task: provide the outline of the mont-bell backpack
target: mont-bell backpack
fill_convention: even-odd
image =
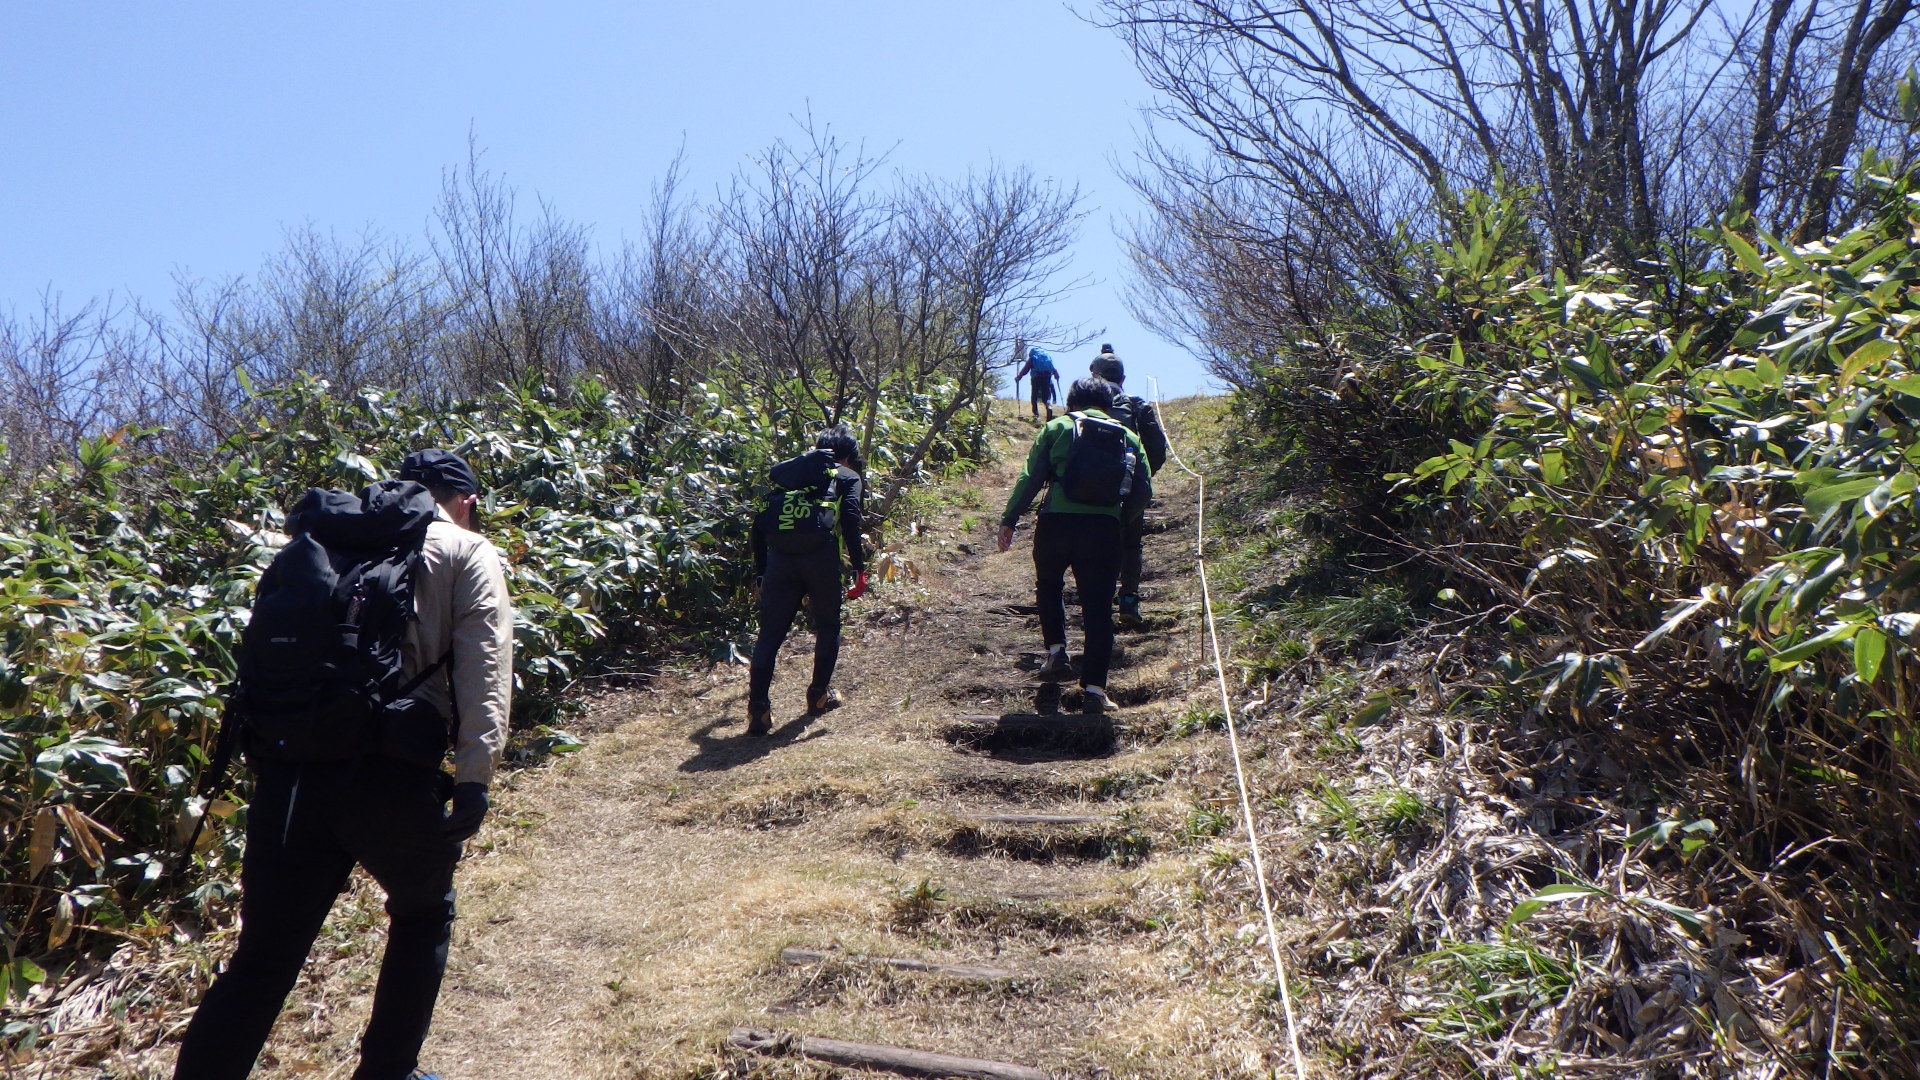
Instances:
[[[790,554],[804,553],[835,539],[839,525],[840,493],[837,489],[838,466],[832,450],[818,448],[775,465],[768,473],[772,486],[760,512],[759,526],[771,547]]]
[[[435,505],[426,487],[414,482],[389,480],[373,484],[359,494],[311,489],[288,518],[292,540],[277,554],[262,577],[241,645],[236,711],[243,723],[241,740],[249,756],[296,762],[345,760],[381,750],[388,736],[385,714],[446,662],[444,657],[409,680],[402,680],[402,644],[414,615],[413,590]]]
[[[1118,421],[1073,412],[1074,434],[1059,476],[1060,490],[1066,499],[1089,506],[1117,506],[1123,504],[1131,491],[1137,454],[1129,440],[1127,428]]]

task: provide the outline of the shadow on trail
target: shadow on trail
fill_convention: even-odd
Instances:
[[[714,720],[691,734],[688,739],[700,749],[677,768],[682,772],[723,771],[758,760],[779,749],[826,735],[827,729],[807,730],[819,719],[818,715],[808,713],[779,726],[767,737],[745,737],[743,726],[731,735],[718,736],[713,733],[719,728],[739,723],[729,717]]]

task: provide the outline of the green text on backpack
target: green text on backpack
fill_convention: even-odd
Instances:
[[[817,489],[789,490],[778,493],[780,501],[776,529],[780,532],[815,531],[831,531],[838,526],[839,499],[830,486],[823,491]]]

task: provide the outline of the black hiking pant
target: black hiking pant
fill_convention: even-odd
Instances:
[[[262,763],[250,807],[241,875],[241,930],[234,954],[201,1002],[184,1034],[174,1080],[244,1080],[252,1068],[330,910],[356,863],[365,867],[387,894],[388,937],[354,1080],[404,1080],[417,1066],[445,969],[454,911],[453,875],[462,845],[444,835],[444,806],[453,781],[440,771],[388,758],[314,764]]]
[[[1065,573],[1072,569],[1082,609],[1085,637],[1080,684],[1105,687],[1114,643],[1113,601],[1125,543],[1121,521],[1103,514],[1043,512],[1039,515],[1032,543],[1036,574],[1036,603],[1045,645],[1066,645],[1066,620],[1063,596]]]
[[[759,635],[751,658],[748,701],[750,705],[768,705],[777,655],[789,633],[803,598],[807,599],[815,641],[813,670],[808,697],[830,688],[840,646],[843,590],[838,543],[824,542],[815,549],[795,554],[769,549],[759,597]]]
[[[1042,406],[1046,408],[1048,419],[1052,418],[1051,405],[1054,399],[1053,381],[1051,377],[1043,379],[1037,376],[1029,376],[1031,416],[1038,419]]]

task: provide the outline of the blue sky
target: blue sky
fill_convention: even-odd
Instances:
[[[708,193],[749,155],[781,137],[796,138],[802,112],[908,171],[958,175],[996,159],[1083,188],[1089,209],[1072,272],[1095,280],[1051,312],[1056,321],[1101,328],[1129,362],[1130,385],[1157,373],[1167,396],[1199,390],[1207,380],[1193,360],[1135,325],[1118,296],[1127,272],[1114,233],[1139,207],[1114,168],[1131,164],[1150,94],[1119,41],[1052,0],[617,3],[610,0],[277,3],[131,0],[36,4],[13,0],[0,35],[0,309],[31,312],[48,289],[73,306],[108,292],[168,301],[174,272],[215,279],[253,271],[293,226],[416,237],[425,228],[445,169],[464,160],[471,130],[488,168],[611,244],[641,231],[650,188],[684,142],[693,190]]]

